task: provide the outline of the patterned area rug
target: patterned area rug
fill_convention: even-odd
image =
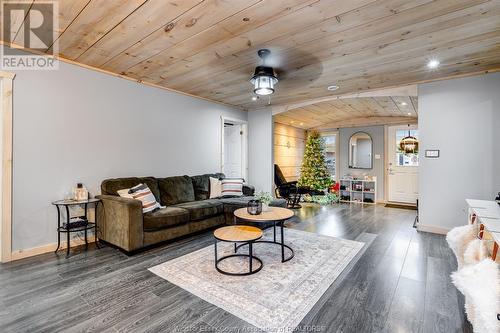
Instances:
[[[263,269],[254,275],[238,277],[226,276],[217,272],[214,267],[214,249],[212,245],[148,269],[153,273],[267,332],[292,332],[322,295],[363,247],[364,243],[320,235],[292,229],[285,229],[285,242],[294,249],[295,257],[287,262],[281,264],[281,249],[279,245],[262,243],[254,245],[254,255],[260,258],[264,263]],[[230,258],[222,262],[218,267],[234,272],[248,271],[248,259]],[[234,248],[232,243],[218,242],[219,256],[233,253]],[[272,239],[272,228],[265,231],[265,239]],[[238,252],[247,253],[248,247],[243,247]]]

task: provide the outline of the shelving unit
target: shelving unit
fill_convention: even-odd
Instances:
[[[377,180],[345,179],[340,179],[340,202],[356,203],[375,204],[377,200]]]

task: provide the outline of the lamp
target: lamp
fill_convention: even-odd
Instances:
[[[410,131],[408,131],[408,136],[404,137],[400,142],[400,148],[405,154],[409,154],[411,153],[415,154],[418,153],[419,143],[417,138],[412,136],[411,135]]]
[[[254,74],[250,81],[254,86],[254,93],[258,95],[268,95],[273,94],[275,90],[274,87],[278,82],[277,78],[272,67],[262,65],[255,68]],[[262,49],[257,52],[259,56],[265,64],[265,59],[271,52],[267,49]]]

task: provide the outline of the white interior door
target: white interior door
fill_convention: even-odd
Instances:
[[[415,204],[418,197],[418,167],[419,159],[418,154],[403,154],[399,149],[399,143],[402,138],[408,135],[409,132],[418,139],[418,130],[416,125],[406,126],[390,126],[388,129],[388,178],[388,201],[412,204]]]
[[[224,156],[223,171],[226,177],[233,178],[244,178],[243,171],[242,150],[243,146],[242,141],[243,136],[242,125],[238,124],[232,125],[224,125]]]

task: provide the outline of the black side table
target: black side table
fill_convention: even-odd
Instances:
[[[100,199],[76,200],[67,199],[53,202],[52,204],[56,206],[58,214],[58,245],[55,251],[56,254],[60,247],[61,233],[66,233],[67,237],[67,246],[66,257],[69,257],[70,249],[70,235],[71,233],[84,231],[85,239],[85,249],[88,249],[87,231],[94,228],[95,243],[97,248],[99,248],[98,238],[97,237],[97,206],[101,201]],[[84,216],[79,216],[71,217],[69,209],[70,206],[84,206]],[[88,222],[88,205],[94,205],[95,215],[95,223]],[[61,225],[61,209],[65,208],[66,214],[66,222]]]

